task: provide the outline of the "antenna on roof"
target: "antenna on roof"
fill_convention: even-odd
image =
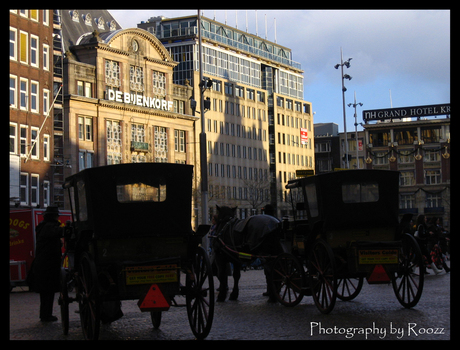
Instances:
[[[274,22],[275,36],[275,43],[277,43],[277,39],[276,24],[276,18],[274,18]]]
[[[267,18],[265,13],[265,39],[267,39]]]
[[[246,32],[248,32],[248,22],[247,9],[246,12]]]
[[[257,17],[258,19],[257,14],[257,10],[255,10],[256,24],[256,36],[258,36],[258,20]]]

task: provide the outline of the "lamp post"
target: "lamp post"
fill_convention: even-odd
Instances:
[[[344,64],[348,69],[350,66],[350,62],[352,58],[350,58],[346,61],[344,63],[343,58],[342,47],[341,49],[341,63],[334,66],[335,70],[341,67],[342,89],[343,111],[344,126],[345,142],[345,152],[346,166],[347,170],[349,168],[348,151],[347,135],[346,122],[345,96],[346,87],[344,85],[344,80],[346,79],[351,80],[352,78],[349,74],[344,74],[343,69]]]
[[[207,158],[206,150],[207,144],[207,139],[205,129],[205,112],[210,109],[210,99],[204,99],[204,93],[207,89],[212,87],[212,80],[203,78],[202,61],[202,51],[201,28],[201,10],[198,9],[198,19],[197,24],[199,48],[199,69],[200,81],[199,85],[200,91],[201,125],[200,142],[200,156],[201,178],[201,195],[202,217],[202,223],[207,225],[208,205],[207,207],[208,195],[208,181]],[[196,101],[192,101],[192,109],[196,109]]]
[[[348,104],[349,107],[353,106],[354,107],[355,129],[355,133],[356,151],[357,167],[359,170],[359,163],[358,136],[357,125],[358,127],[357,118],[357,106],[363,106],[363,103],[359,102],[358,104],[356,101],[356,92],[354,92],[354,102],[353,104],[351,103]]]

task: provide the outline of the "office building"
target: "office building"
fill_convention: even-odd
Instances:
[[[212,80],[212,87],[204,92],[204,98],[209,101],[209,109],[205,115],[205,130],[207,138],[207,154],[209,215],[215,212],[215,205],[238,206],[238,215],[242,218],[262,211],[264,205],[271,203],[277,210],[278,217],[289,213],[291,207],[287,200],[285,186],[287,181],[295,177],[298,169],[314,169],[313,118],[311,103],[303,100],[303,73],[299,63],[292,60],[292,53],[290,49],[247,32],[202,16],[202,66],[204,80]],[[198,15],[169,19],[159,15],[137,25],[155,35],[168,50],[173,60],[179,64],[175,66],[173,81],[177,84],[190,84],[193,88],[195,100],[200,101],[199,51],[197,25]],[[201,132],[201,125],[197,122],[196,126]]]

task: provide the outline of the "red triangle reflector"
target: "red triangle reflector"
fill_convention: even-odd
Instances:
[[[391,282],[391,280],[386,271],[383,265],[379,264],[375,266],[370,276],[367,279],[368,283],[370,284],[387,283]]]
[[[149,311],[166,311],[170,308],[170,304],[169,297],[165,296],[161,290],[161,289],[156,283],[150,286],[148,291],[144,297],[138,301],[138,306],[142,312]]]

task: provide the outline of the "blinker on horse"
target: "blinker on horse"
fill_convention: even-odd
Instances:
[[[220,287],[217,301],[225,301],[227,296],[228,284],[228,277],[226,271],[226,266],[229,261],[234,265],[233,271],[234,285],[229,300],[237,300],[239,293],[238,283],[241,276],[241,272],[242,262],[239,258],[252,259],[260,258],[264,266],[264,272],[267,279],[270,274],[270,264],[273,260],[268,257],[275,257],[283,251],[280,243],[281,221],[274,217],[269,215],[255,215],[245,219],[236,219],[236,207],[232,208],[225,206],[220,207],[216,205],[218,216],[216,226],[216,231],[217,235],[213,240],[213,248],[215,251],[216,262],[218,267],[218,278],[220,283]],[[275,297],[269,287],[269,301],[274,301]]]

